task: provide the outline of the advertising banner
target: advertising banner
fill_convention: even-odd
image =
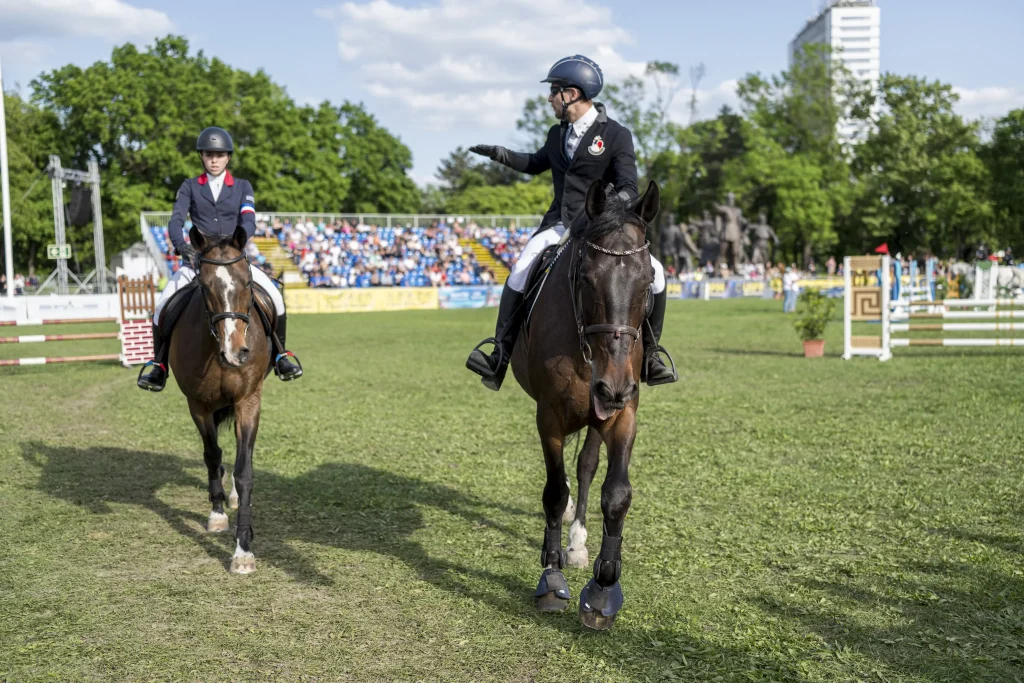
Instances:
[[[438,290],[439,308],[444,309],[461,309],[480,308],[497,306],[501,291],[501,286],[462,286],[458,287],[443,287]]]
[[[380,287],[374,288],[324,289],[285,289],[286,304],[290,313],[328,313],[415,310],[436,310],[439,306],[437,288]]]

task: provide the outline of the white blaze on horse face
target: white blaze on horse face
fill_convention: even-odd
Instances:
[[[224,333],[221,338],[222,350],[230,363],[238,363],[237,351],[240,346],[244,346],[244,322],[234,318],[222,319],[224,327]],[[218,266],[215,271],[215,276],[222,285],[223,303],[223,312],[232,312],[233,298],[235,291],[235,283],[227,266]],[[242,340],[242,345],[237,344],[238,340]]]

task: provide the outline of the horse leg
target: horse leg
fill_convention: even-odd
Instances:
[[[612,626],[623,603],[623,596],[620,584],[622,531],[626,514],[630,506],[632,491],[628,476],[628,467],[636,431],[635,413],[627,407],[604,435],[607,446],[609,463],[606,478],[602,487],[602,508],[604,516],[604,530],[599,558],[594,565],[594,577],[585,587],[580,598],[580,617],[583,625],[596,630],[606,630]]]
[[[584,568],[589,565],[589,556],[586,544],[587,539],[586,520],[586,514],[590,486],[598,468],[601,439],[599,432],[592,428],[588,428],[586,438],[577,462],[577,475],[578,487],[575,519],[572,522],[569,537],[569,545],[567,549],[567,562],[570,567]]]
[[[261,393],[258,391],[235,404],[236,458],[233,479],[238,492],[239,503],[236,521],[236,549],[231,563],[230,572],[238,574],[247,574],[255,571],[255,558],[250,546],[254,535],[252,526],[253,450],[259,424]]]
[[[540,563],[544,569],[535,593],[538,610],[544,612],[560,612],[567,608],[570,597],[567,581],[561,571],[565,564],[565,555],[561,543],[562,518],[569,501],[569,486],[565,473],[563,455],[563,437],[549,409],[538,406],[537,423],[545,459],[547,478],[543,494],[543,504],[545,512],[545,531]]]
[[[190,413],[200,433],[204,446],[204,460],[208,469],[208,482],[209,498],[212,505],[212,509],[207,522],[207,531],[213,533],[226,531],[229,527],[229,520],[224,511],[224,503],[225,497],[222,481],[224,470],[222,463],[222,451],[218,444],[217,429],[212,413],[190,402]]]

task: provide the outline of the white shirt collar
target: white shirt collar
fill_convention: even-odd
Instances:
[[[596,107],[592,105],[589,110],[584,114],[578,120],[571,124],[574,131],[577,136],[582,136],[596,120],[598,113]]]

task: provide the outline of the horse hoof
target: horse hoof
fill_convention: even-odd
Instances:
[[[227,531],[229,528],[229,518],[225,513],[211,512],[207,524],[207,532],[212,533],[217,533]]]
[[[537,608],[539,612],[548,613],[557,613],[565,611],[568,607],[569,601],[558,596],[555,592],[551,592],[536,598]]]
[[[227,500],[229,509],[233,510],[237,510],[239,506],[239,499],[237,494],[233,489]]]
[[[612,627],[616,619],[617,614],[609,617],[605,617],[599,612],[594,611],[586,612],[580,609],[580,618],[583,625],[589,629],[596,631],[606,631]]]
[[[534,595],[539,612],[562,612],[567,608],[571,595],[565,577],[559,569],[549,568],[543,572]]]
[[[570,495],[568,503],[562,516],[562,520],[563,524],[570,524],[574,521],[576,513],[576,505],[571,496]]]
[[[603,631],[611,628],[623,604],[623,596],[619,582],[603,588],[592,578],[582,591],[580,598],[579,613],[581,622],[588,628],[597,631]]]
[[[587,548],[584,546],[578,550],[570,547],[567,551],[567,562],[568,566],[576,568],[586,568],[590,566],[589,559],[589,554]]]
[[[230,569],[230,573],[234,574],[243,575],[249,574],[255,572],[256,568],[255,563],[255,558],[251,553],[247,555],[237,555],[232,558]]]

